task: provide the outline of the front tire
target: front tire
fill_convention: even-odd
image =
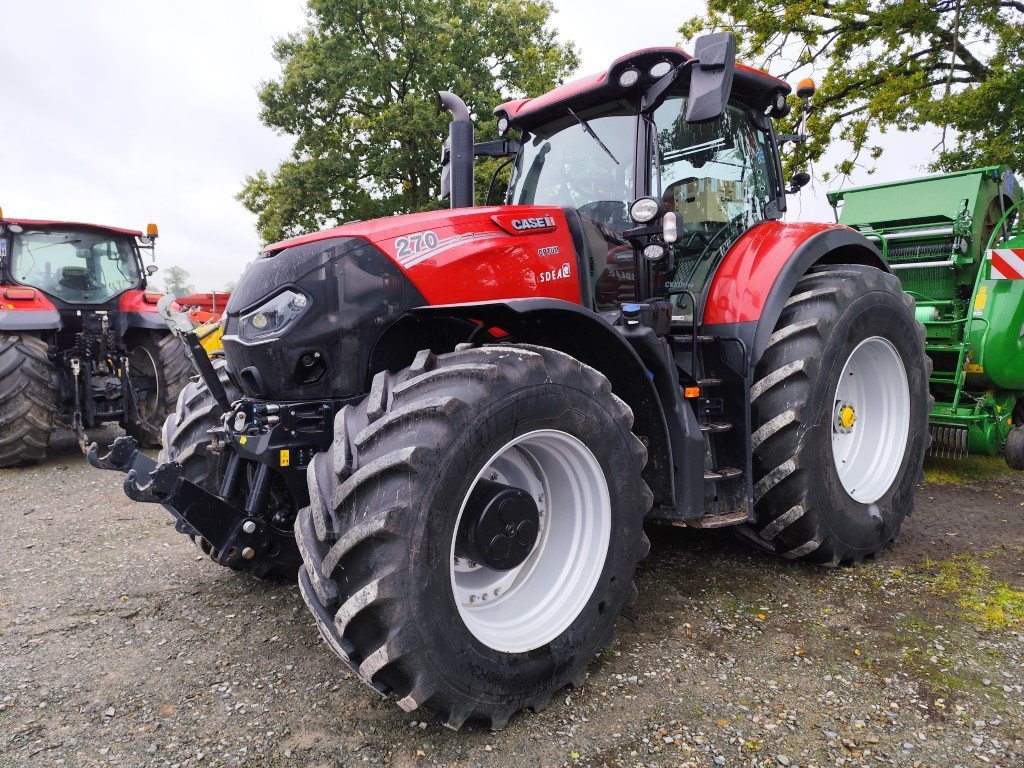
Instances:
[[[613,621],[637,594],[631,581],[638,561],[650,548],[641,526],[653,499],[641,475],[647,452],[631,431],[632,414],[600,373],[557,351],[539,347],[505,345],[466,349],[438,356],[421,351],[412,366],[394,375],[378,373],[366,401],[338,412],[333,448],[315,458],[309,470],[311,505],[299,513],[295,528],[305,564],[299,575],[302,592],[326,641],[365,682],[381,692],[393,692],[406,712],[428,706],[456,730],[466,719],[484,719],[496,730],[523,707],[540,711],[565,684],[582,682],[588,662],[611,641]],[[488,484],[535,500],[540,530],[522,562],[507,569],[474,562],[464,538],[463,517]]]
[[[912,512],[914,490],[923,477],[923,458],[929,442],[928,422],[930,361],[924,354],[924,327],[915,320],[913,300],[902,291],[897,277],[868,266],[845,265],[816,268],[798,282],[757,366],[750,396],[756,522],[742,533],[756,544],[784,556],[829,566],[855,563],[876,554],[896,538],[905,517]]]

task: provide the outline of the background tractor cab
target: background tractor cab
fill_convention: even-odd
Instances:
[[[75,431],[84,449],[86,429],[103,422],[117,422],[149,444],[157,440],[166,408],[176,397],[184,371],[176,345],[167,344],[169,335],[155,308],[160,295],[149,291],[147,280],[157,267],[143,263],[143,252],[152,254],[158,232],[155,224],[150,224],[145,235],[140,231],[76,222],[6,218],[0,215],[0,352],[6,359],[0,391],[0,410],[8,430],[0,442],[0,467],[43,457],[53,423],[63,424]]]

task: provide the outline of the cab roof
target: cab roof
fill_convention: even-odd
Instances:
[[[142,231],[104,225],[80,222],[52,220],[41,220],[4,217],[0,222],[4,224],[16,224],[26,227],[62,227],[91,229],[138,237],[145,236]]]
[[[495,116],[506,116],[513,128],[527,129],[562,114],[566,108],[581,110],[627,96],[651,85],[657,79],[649,74],[650,68],[661,62],[667,62],[673,67],[692,59],[692,55],[677,47],[654,47],[637,50],[617,58],[607,70],[573,80],[537,97],[512,100],[497,107],[494,111]],[[759,108],[768,106],[774,96],[780,92],[788,95],[792,89],[786,82],[767,73],[738,62],[735,66],[733,93],[734,98]],[[626,87],[617,84],[621,71],[634,66],[642,74],[636,84]]]

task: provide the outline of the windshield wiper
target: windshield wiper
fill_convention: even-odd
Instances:
[[[587,122],[576,114],[571,108],[566,108],[569,113],[580,125],[583,129],[602,149],[618,166],[620,164],[608,147],[602,141],[593,130]]]

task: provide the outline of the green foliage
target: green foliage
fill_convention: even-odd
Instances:
[[[163,277],[164,291],[177,297],[187,296],[195,292],[194,286],[189,282],[190,278],[190,274],[184,269],[178,266],[170,266],[166,271]]]
[[[262,122],[296,140],[291,156],[272,174],[260,171],[249,177],[238,199],[258,216],[258,230],[266,242],[347,220],[364,219],[439,207],[440,153],[450,117],[439,114],[434,93],[448,89],[460,95],[475,113],[479,140],[496,138],[491,109],[509,97],[545,92],[577,66],[574,49],[559,44],[547,24],[553,7],[544,0],[309,0],[308,28],[275,42],[275,55],[283,68],[280,77],[261,86]],[[478,174],[479,195],[485,194],[489,162]]]
[[[869,143],[874,130],[914,131],[926,125],[941,127],[944,133],[930,164],[935,171],[1001,164],[1024,170],[1024,0],[796,0],[784,3],[764,3],[759,0],[710,0],[708,16],[689,19],[679,31],[688,36],[704,30],[733,29],[738,35],[742,57],[784,79],[807,67],[821,80],[807,124],[810,141],[797,149],[789,163],[794,168],[819,159],[833,141],[847,142],[851,150],[834,171],[848,175],[857,164],[873,169],[883,150]],[[794,109],[788,130],[792,130],[797,115]]]

